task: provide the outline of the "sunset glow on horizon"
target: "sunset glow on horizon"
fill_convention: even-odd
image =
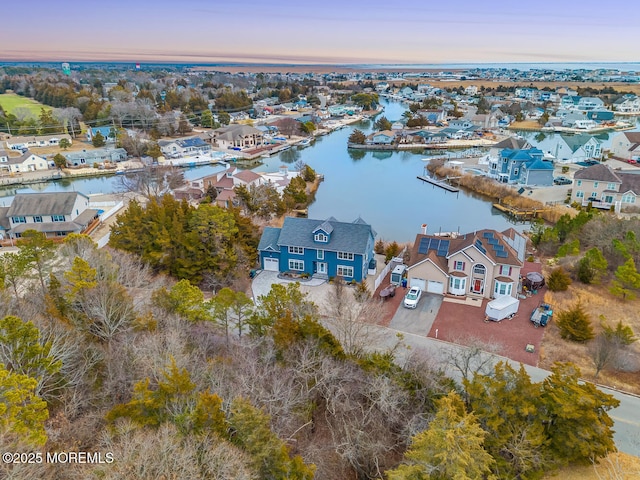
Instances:
[[[170,1],[118,0],[102,3],[68,0],[63,4],[42,0],[27,0],[5,7],[3,27],[0,31],[0,61],[94,61],[191,62],[196,63],[229,62],[309,64],[388,63],[571,62],[639,62],[636,20],[640,13],[640,6],[637,2],[615,0],[607,3],[584,0],[579,4],[566,5],[548,0],[516,2],[501,0],[482,3],[468,0],[455,0],[433,4],[412,0],[397,4],[375,0],[364,2],[325,1],[320,4],[287,0],[272,3],[254,0],[236,0],[229,2],[198,0]]]

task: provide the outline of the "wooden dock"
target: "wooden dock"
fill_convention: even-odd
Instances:
[[[532,209],[528,210],[524,209],[520,209],[496,203],[491,206],[496,209],[519,221],[525,221],[537,218],[540,213],[547,209]]]
[[[447,191],[455,193],[459,192],[459,189],[448,184],[443,181],[434,179],[430,177],[424,176],[419,176],[421,175],[417,176],[418,179],[431,184],[438,187],[442,188]]]

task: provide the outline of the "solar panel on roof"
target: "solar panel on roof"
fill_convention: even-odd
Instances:
[[[481,240],[477,239],[475,243],[476,248],[482,252],[484,254],[486,254],[486,249],[484,248],[482,243]]]
[[[504,246],[500,244],[497,244],[492,247],[497,251],[504,251]]]
[[[507,252],[502,251],[498,251],[497,253],[496,251],[496,256],[502,258],[507,258],[508,256]]]
[[[420,254],[424,254],[428,253],[428,248],[430,240],[429,238],[422,238],[420,241],[418,249],[418,253]]]
[[[483,235],[484,238],[493,238],[493,233],[491,232],[484,232]]]
[[[487,240],[490,245],[497,245],[499,243],[498,239],[492,237]]]

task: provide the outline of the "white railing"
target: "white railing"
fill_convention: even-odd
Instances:
[[[110,217],[117,213],[120,209],[124,207],[124,205],[123,201],[121,201],[116,204],[112,202],[111,203],[110,205],[105,205],[108,206],[112,206],[112,208],[111,209],[104,212],[100,215],[100,221],[103,222]],[[98,206],[97,203],[96,206]],[[103,202],[106,203],[108,202]]]
[[[110,230],[108,233],[97,241],[97,244],[98,248],[102,248],[106,246],[108,244],[110,237],[110,232],[111,234]]]
[[[379,287],[383,280],[389,272],[391,268],[392,263],[390,261],[384,268],[374,282],[374,292]]]

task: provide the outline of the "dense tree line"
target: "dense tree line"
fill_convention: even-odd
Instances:
[[[617,401],[579,380],[580,372],[570,364],[558,364],[543,383],[532,383],[524,370],[499,363],[490,370],[468,369],[460,386],[444,376],[436,359],[413,354],[401,367],[395,362],[394,349],[376,352],[370,349],[375,339],[357,319],[375,316],[376,304],[336,283],[329,299],[333,335],[321,322],[320,312],[296,283],[276,284],[255,306],[243,292],[225,288],[206,301],[202,291],[185,280],[176,283],[154,272],[134,254],[100,249],[86,236],[72,234],[59,246],[34,232],[27,235],[18,254],[0,256],[0,365],[1,445],[5,451],[68,451],[76,449],[114,453],[114,463],[65,465],[54,464],[0,465],[0,475],[16,478],[135,478],[316,479],[355,478],[364,479],[463,478],[538,478],[542,472],[570,462],[588,462],[614,450],[609,412]],[[151,214],[162,220],[156,233],[164,232],[170,219],[191,213],[187,205],[169,200],[142,209],[133,205],[139,223],[149,226]],[[458,365],[475,365],[464,349]],[[229,229],[229,223],[210,227],[209,231]],[[138,227],[121,222],[131,233]]]
[[[229,285],[239,276],[246,275],[255,261],[258,239],[255,227],[235,209],[226,209],[213,205],[204,204],[196,208],[186,202],[179,202],[169,195],[165,195],[158,199],[153,198],[144,206],[135,201],[131,202],[128,209],[118,217],[111,231],[110,246],[139,255],[141,259],[159,271],[165,272],[179,279],[187,279],[195,283],[216,287]]]

